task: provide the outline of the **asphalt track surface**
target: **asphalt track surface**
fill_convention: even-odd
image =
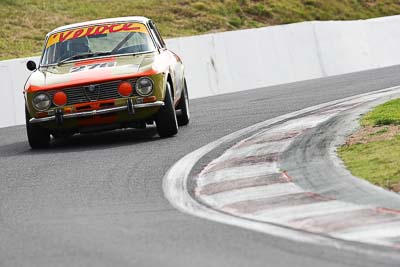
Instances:
[[[188,153],[227,134],[267,119],[318,104],[400,84],[400,66],[246,91],[238,93],[191,100],[192,121],[189,126],[181,127],[177,137],[165,139],[158,138],[154,129],[115,131],[74,137],[66,141],[55,142],[49,150],[31,151],[26,140],[25,127],[21,126],[0,129],[0,266],[203,266],[372,266],[369,256],[361,258],[338,250],[309,245],[298,244],[263,234],[186,215],[172,208],[163,196],[162,179],[165,173],[175,162]]]

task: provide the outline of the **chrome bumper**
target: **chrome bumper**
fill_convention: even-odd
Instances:
[[[112,113],[120,111],[128,110],[128,106],[122,106],[118,107],[108,108],[81,112],[64,114],[62,115],[63,119],[67,119],[85,117],[97,115]],[[162,101],[155,101],[157,102],[138,104],[134,104],[133,107],[135,109],[145,108],[152,107],[159,107],[164,106],[164,102]],[[52,116],[40,118],[32,118],[28,121],[31,123],[36,123],[52,121],[56,120],[56,116],[54,115]]]

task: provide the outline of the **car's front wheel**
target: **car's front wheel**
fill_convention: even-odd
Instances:
[[[26,129],[27,133],[28,141],[32,149],[36,149],[45,148],[49,146],[50,140],[50,134],[49,130],[45,128],[35,124],[32,124],[28,121],[32,118],[26,108],[25,110],[26,120]]]
[[[188,124],[190,119],[189,100],[187,88],[186,79],[184,82],[184,86],[181,97],[180,102],[177,107],[179,113],[177,116],[178,124],[179,126],[183,126]]]
[[[160,137],[169,137],[174,135],[177,134],[178,130],[178,126],[177,119],[172,97],[170,84],[167,82],[164,102],[164,106],[161,107],[159,111],[155,117],[155,119],[157,130]]]

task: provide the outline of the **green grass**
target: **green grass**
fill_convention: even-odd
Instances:
[[[352,174],[358,177],[363,178],[374,184],[379,185],[388,189],[393,189],[393,185],[399,188],[400,184],[400,134],[391,139],[372,142],[364,144],[345,145],[338,149],[338,154]],[[361,120],[362,127],[370,126],[395,125],[400,125],[400,99],[395,99],[377,107],[365,115]],[[387,132],[387,128],[385,128],[374,134],[383,134]]]
[[[101,18],[122,16],[141,15],[153,18],[157,23],[164,37],[173,37],[193,35],[214,32],[290,23],[309,20],[338,20],[359,19],[400,14],[400,2],[396,0],[338,0],[334,1],[322,0],[228,0],[213,1],[209,0],[196,1],[184,0],[58,0],[0,0],[0,22],[2,26],[0,33],[0,59],[6,59],[40,54],[44,37],[47,32],[55,28],[66,24]]]
[[[345,163],[346,167],[350,170],[352,174],[358,177],[363,178],[374,184],[390,189],[395,185],[400,183],[400,136],[398,136],[393,139],[389,140],[373,142],[365,144],[357,144],[349,146],[343,146],[338,151],[339,155]]]
[[[380,125],[400,125],[400,99],[395,99],[377,107],[373,110],[365,115],[362,119],[361,121],[361,125],[379,126]]]

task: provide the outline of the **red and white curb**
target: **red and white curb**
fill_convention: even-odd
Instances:
[[[313,127],[337,114],[341,110],[342,105],[335,105],[320,115],[307,116],[287,122],[273,128],[256,134],[238,143],[207,165],[196,178],[195,196],[197,200],[213,208],[238,217],[269,223],[273,223],[305,231],[329,235],[335,238],[368,243],[400,247],[400,211],[391,210],[345,202],[304,190],[298,185],[283,171],[279,167],[279,160],[281,155],[293,140],[304,131]]]
[[[184,212],[204,218],[259,231],[269,234],[303,242],[323,244],[345,249],[359,251],[353,244],[357,242],[400,249],[400,211],[371,206],[354,204],[304,190],[279,166],[280,157],[293,140],[304,132],[342,112],[368,102],[381,98],[389,98],[400,94],[400,89],[396,87],[331,102],[288,114],[250,127],[231,134],[209,144],[185,156],[170,169],[164,178],[163,188],[166,197],[174,207]],[[190,176],[192,169],[204,155],[220,146],[253,133],[253,135],[238,142],[209,164],[195,177]],[[365,253],[374,253],[373,249],[363,248]],[[194,186],[188,189],[189,179]]]

